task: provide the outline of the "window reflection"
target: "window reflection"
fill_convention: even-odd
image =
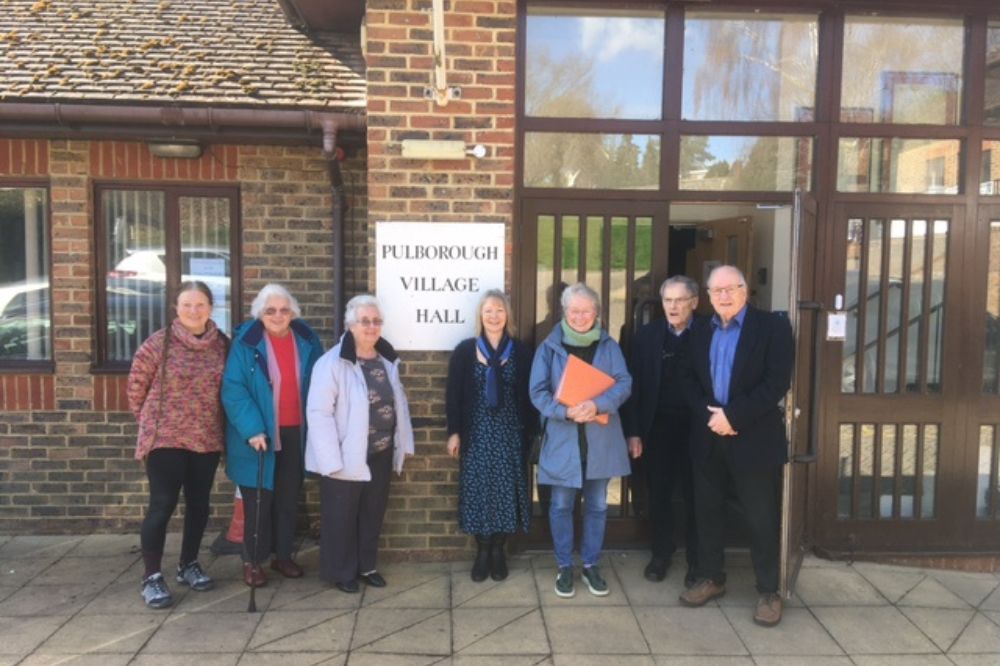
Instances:
[[[841,116],[842,122],[922,123],[954,126],[959,122],[963,62],[964,32],[962,20],[927,19],[855,16],[846,18],[844,35]]]
[[[980,176],[980,194],[985,195],[1000,195],[1000,141],[983,141],[982,146]]]
[[[838,190],[844,192],[879,192],[945,194],[959,193],[959,181],[961,150],[961,142],[956,140],[855,138],[840,138],[838,150]]]
[[[524,148],[524,186],[531,187],[597,189],[655,189],[659,186],[661,138],[657,135],[598,134],[555,132],[526,132]]]
[[[987,38],[986,71],[984,110],[984,122],[988,125],[1000,125],[1000,21],[989,23]]]
[[[44,188],[2,188],[0,192],[0,257],[0,361],[41,361],[50,359],[52,355],[50,335],[49,244],[47,192]]]
[[[529,7],[527,18],[525,111],[528,116],[544,117],[657,119],[661,118],[664,44],[664,15],[662,11],[634,10],[562,9],[549,7]]]
[[[983,392],[990,394],[1000,394],[1000,220],[991,220],[989,230],[989,263],[986,278],[985,339],[983,363]]]
[[[804,137],[707,136],[681,136],[679,187],[686,190],[790,191],[797,188],[810,189],[811,177],[812,139]]]
[[[774,121],[812,121],[815,95],[817,51],[817,19],[813,16],[690,12],[686,14],[684,37],[683,118],[698,120]]]

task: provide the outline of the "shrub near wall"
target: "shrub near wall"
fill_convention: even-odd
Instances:
[[[447,85],[461,87],[461,98],[441,107],[424,98],[424,88],[433,84],[432,34],[430,0],[369,0],[367,7],[368,146],[368,243],[373,247],[376,221],[503,222],[507,228],[507,280],[510,287],[514,157],[515,3],[474,0],[445,2]],[[383,536],[387,556],[444,558],[464,554],[470,542],[456,527],[458,465],[445,455],[444,393],[448,353],[404,352],[403,377],[411,405],[416,437],[416,456],[407,462],[403,479],[394,481]],[[400,142],[405,139],[458,140],[487,147],[486,158],[445,161],[402,159]],[[368,286],[374,290],[374,270]]]

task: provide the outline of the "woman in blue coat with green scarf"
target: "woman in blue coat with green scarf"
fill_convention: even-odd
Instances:
[[[267,584],[261,562],[274,553],[270,567],[285,577],[300,578],[304,571],[292,558],[297,504],[304,474],[305,419],[303,415],[313,366],[323,352],[322,344],[312,329],[300,319],[301,311],[297,300],[280,284],[268,284],[258,294],[251,307],[252,319],[236,329],[224,374],[221,395],[227,418],[226,445],[226,469],[228,477],[239,486],[244,506],[243,575],[247,586],[258,587]],[[257,496],[258,468],[261,461],[264,467],[259,502]],[[255,524],[260,528],[255,544]],[[259,523],[256,515],[259,506]]]

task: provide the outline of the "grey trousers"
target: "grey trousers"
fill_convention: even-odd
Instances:
[[[392,465],[393,451],[392,447],[372,456],[368,461],[372,476],[369,482],[346,481],[324,477],[320,479],[320,507],[321,519],[320,542],[320,578],[332,583],[352,581],[360,574],[375,570],[378,543],[387,504]]]

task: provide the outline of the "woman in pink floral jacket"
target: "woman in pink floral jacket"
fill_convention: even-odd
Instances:
[[[129,404],[139,424],[136,458],[144,462],[149,482],[150,501],[141,530],[141,546],[145,569],[142,585],[142,598],[151,608],[164,608],[172,604],[172,597],[160,570],[167,526],[183,487],[186,505],[180,558],[175,581],[200,591],[211,589],[214,583],[199,566],[197,556],[209,513],[209,498],[224,441],[220,387],[229,340],[211,320],[212,296],[210,289],[200,281],[182,283],[176,302],[177,317],[168,327],[154,333],[140,347],[133,358],[127,389]]]

